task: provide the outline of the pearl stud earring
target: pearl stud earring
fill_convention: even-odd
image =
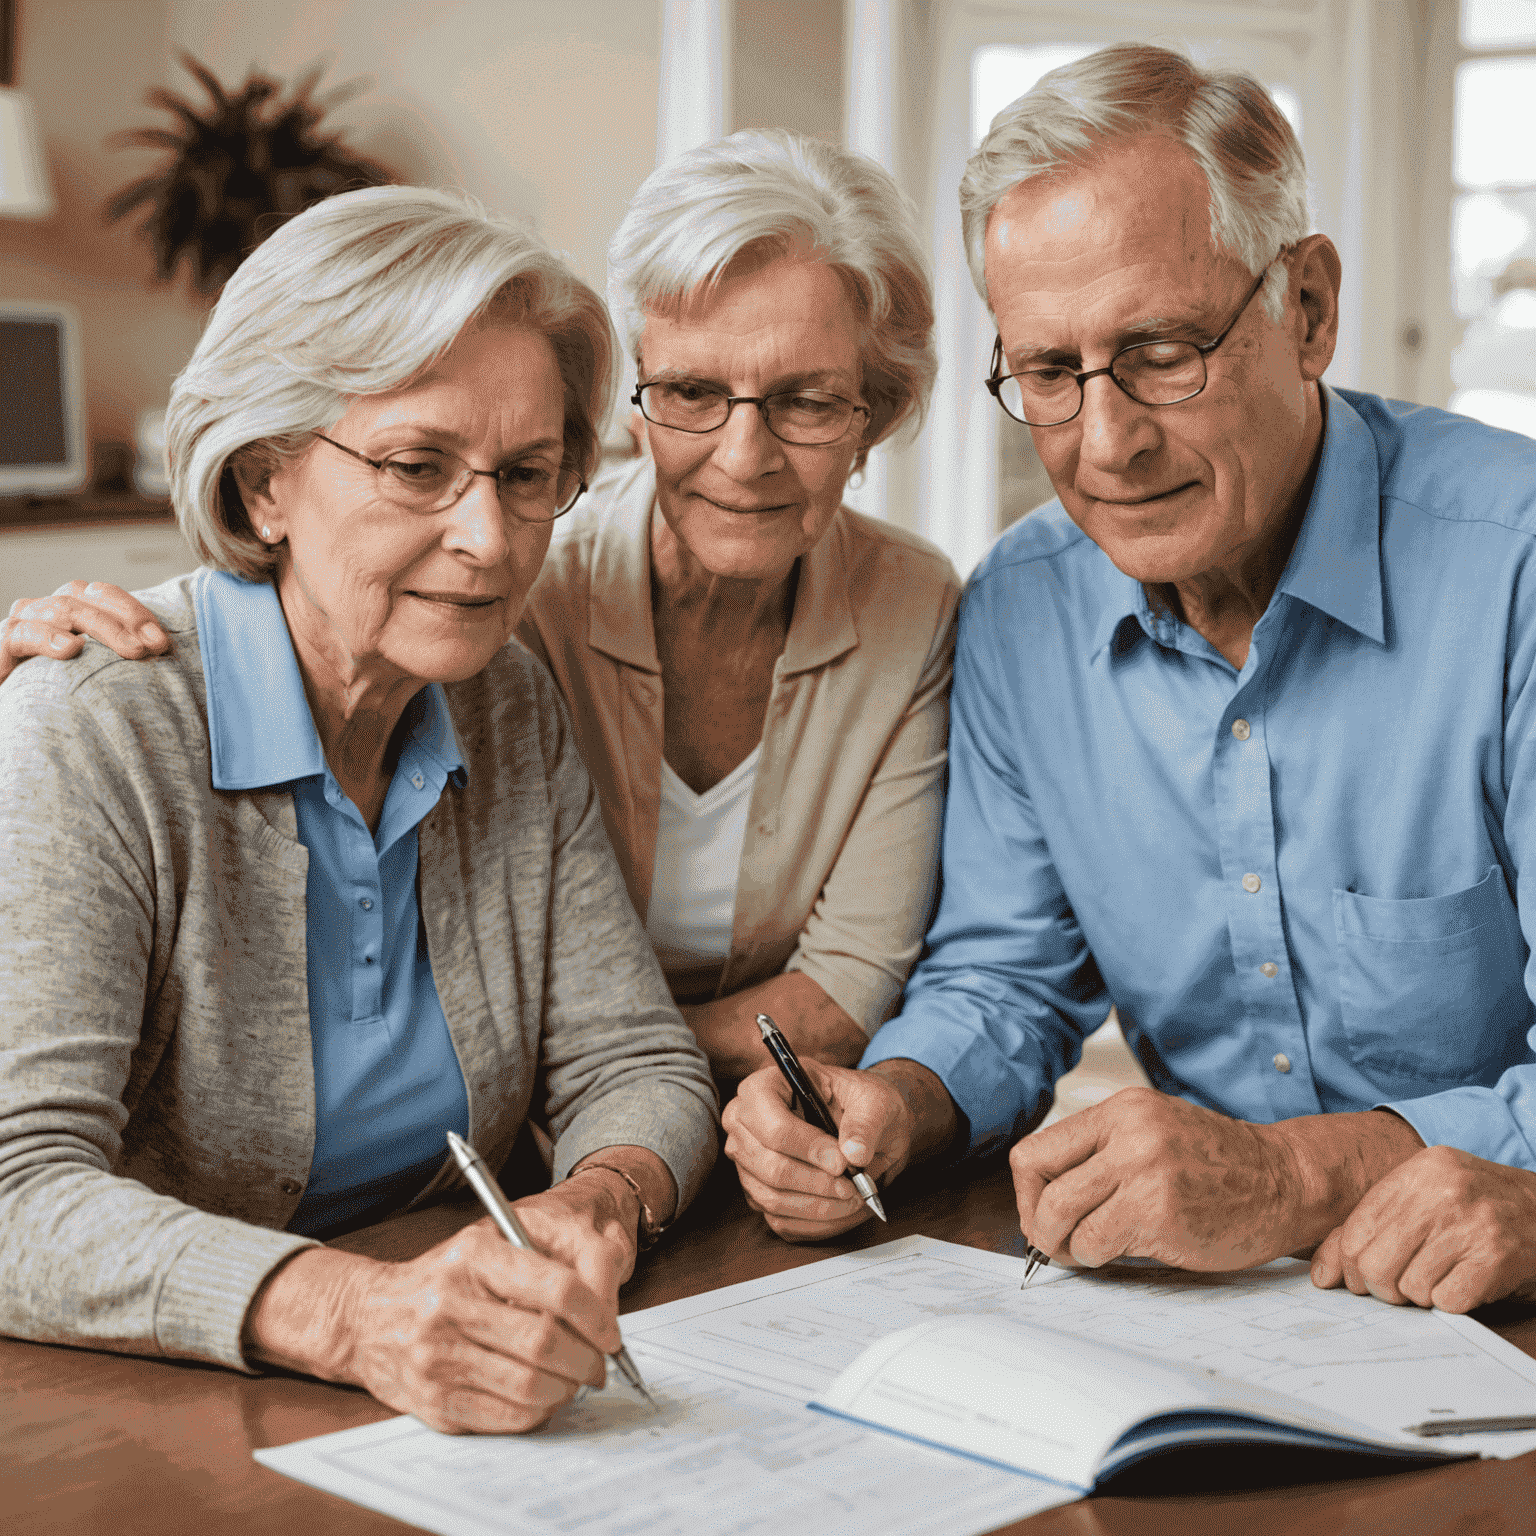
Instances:
[[[271,538],[271,534],[270,527],[264,524],[261,531],[263,539],[270,542]]]

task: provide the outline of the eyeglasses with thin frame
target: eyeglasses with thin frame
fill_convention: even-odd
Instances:
[[[1154,407],[1182,403],[1202,393],[1208,381],[1207,360],[1228,337],[1266,281],[1270,266],[1266,266],[1229,323],[1215,339],[1203,345],[1181,340],[1152,340],[1125,347],[1113,357],[1107,367],[1076,373],[1066,368],[1043,368],[1005,375],[998,373],[1004,362],[1000,335],[995,342],[987,388],[1008,416],[1028,426],[1043,427],[1067,424],[1082,411],[1085,382],[1106,375],[1128,397],[1140,404]]]
[[[570,510],[588,487],[577,470],[563,463],[557,471],[537,461],[512,464],[495,470],[476,470],[458,455],[443,449],[427,447],[408,449],[377,461],[315,430],[312,435],[376,470],[384,496],[394,504],[412,512],[431,513],[446,509],[461,498],[478,475],[494,479],[502,508],[527,524],[551,522]]]
[[[722,428],[736,404],[756,405],[770,433],[783,442],[799,446],[827,445],[843,439],[856,415],[871,416],[870,408],[832,393],[811,389],[786,390],[763,397],[734,396],[691,379],[641,381],[630,399],[650,423],[697,435]]]

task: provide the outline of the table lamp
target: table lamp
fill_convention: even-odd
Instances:
[[[0,216],[26,218],[45,218],[54,211],[54,199],[42,151],[42,142],[33,105],[29,97],[19,90],[0,87]]]

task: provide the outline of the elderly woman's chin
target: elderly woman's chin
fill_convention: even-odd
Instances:
[[[456,682],[477,674],[506,641],[521,610],[528,582],[522,581],[514,595],[463,595],[445,587],[403,590],[396,600],[380,652],[403,670],[425,682]]]

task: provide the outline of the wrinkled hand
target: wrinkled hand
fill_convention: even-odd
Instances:
[[[727,1156],[735,1162],[746,1199],[778,1235],[794,1242],[828,1238],[873,1218],[844,1174],[850,1165],[863,1168],[873,1180],[900,1172],[909,1160],[914,1132],[913,1115],[898,1088],[878,1073],[834,1067],[806,1058],[801,1063],[826,1102],[840,1133],[837,1140],[802,1120],[790,1110],[791,1091],[776,1067],[768,1065],[746,1078],[724,1112]]]
[[[1147,1088],[1134,1087],[1018,1142],[1010,1155],[1021,1226],[1028,1240],[1058,1262],[1094,1267],[1124,1255],[1145,1256],[1183,1268],[1212,1271],[1237,1269],[1266,1261],[1307,1244],[1297,1236],[1301,1179],[1284,1140],[1272,1128],[1235,1120]]]
[[[117,586],[76,580],[63,585],[49,598],[17,599],[0,628],[0,682],[26,657],[45,655],[65,660],[80,653],[84,637],[89,636],[112,648],[125,659],[140,659],[167,651],[170,641],[149,610]]]
[[[1410,1303],[1460,1314],[1519,1290],[1536,1300],[1536,1173],[1496,1164],[1444,1145],[1423,1149],[1373,1186],[1345,1222],[1330,1233],[1313,1257],[1312,1282],[1323,1289],[1345,1284],[1354,1294],[1370,1294],[1394,1304]]]
[[[536,1428],[585,1384],[600,1388],[606,1379],[605,1355],[620,1348],[616,1290],[633,1265],[633,1222],[607,1176],[586,1175],[515,1205],[529,1233],[547,1254],[514,1249],[486,1217],[413,1261],[387,1264],[324,1248],[304,1250],[275,1273],[247,1313],[247,1352],[270,1363],[362,1386],[382,1402],[444,1432],[516,1433]]]

